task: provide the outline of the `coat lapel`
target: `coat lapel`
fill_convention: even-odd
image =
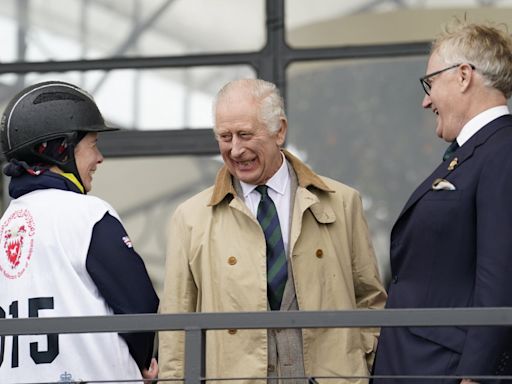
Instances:
[[[397,221],[420,199],[432,188],[432,183],[438,178],[446,178],[467,160],[472,157],[476,148],[483,144],[495,133],[499,130],[512,124],[512,115],[506,115],[496,119],[485,126],[474,135],[461,147],[456,150],[452,156],[440,164],[436,170],[426,179],[422,183],[413,193],[406,203],[403,209],[399,215]]]

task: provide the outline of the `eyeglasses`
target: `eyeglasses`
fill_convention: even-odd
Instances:
[[[433,72],[424,76],[419,79],[422,86],[426,94],[430,96],[431,87],[431,83],[429,79],[439,74],[448,70],[456,68],[463,64],[464,63],[459,63],[440,70],[438,71]],[[471,64],[469,64],[474,71],[475,67],[475,66]]]

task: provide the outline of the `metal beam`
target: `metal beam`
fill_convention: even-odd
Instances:
[[[249,65],[257,69],[262,76],[269,80],[278,77],[266,68],[270,56],[262,56],[260,52],[247,52],[245,53],[219,54],[208,54],[177,56],[143,57],[130,57],[89,60],[79,60],[52,62],[34,62],[0,63],[0,74],[11,73],[16,73],[20,74],[32,72],[46,73],[51,72],[128,69],[180,68],[189,67],[235,65]],[[428,54],[431,44],[427,42],[419,43],[409,43],[321,48],[305,49],[293,49],[281,47],[282,66],[286,67],[291,61],[359,58],[374,58],[419,55]],[[263,65],[265,57],[268,61]]]
[[[350,46],[344,47],[301,49],[288,50],[286,56],[286,64],[296,61],[319,61],[326,60],[379,58],[402,57],[425,55],[430,52],[431,44],[427,42],[421,43],[411,43],[389,44],[371,45],[354,47]]]
[[[206,374],[205,354],[206,348],[206,330],[194,327],[190,327],[185,330],[185,365],[184,374],[185,384],[201,384]]]
[[[246,53],[220,54],[206,54],[179,56],[143,57],[132,57],[84,60],[29,62],[0,63],[0,74],[9,73],[13,73],[22,74],[32,72],[46,73],[51,72],[83,71],[96,70],[135,69],[174,68],[245,64],[256,67],[260,60],[260,56],[258,52],[250,52]]]
[[[419,326],[435,327],[442,326],[512,326],[512,308],[440,308],[436,309],[400,309],[372,310],[314,311],[276,311],[254,312],[163,314],[152,314],[43,318],[0,319],[0,335],[20,335],[81,333],[158,331],[196,329],[214,330],[233,329],[294,328],[333,328]]]
[[[124,157],[147,156],[199,155],[214,155],[219,153],[218,145],[214,137],[212,129],[206,128],[202,129],[174,130],[155,130],[151,131],[129,130],[123,130],[115,132],[106,132],[101,134],[98,145],[100,149],[105,157]]]
[[[27,31],[29,23],[29,4],[28,0],[21,0],[16,2],[17,20],[17,61],[24,61],[26,58],[27,42],[26,44]],[[24,75],[17,77],[16,86],[18,89],[23,88],[25,79]]]

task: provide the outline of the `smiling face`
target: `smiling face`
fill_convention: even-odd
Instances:
[[[229,95],[218,102],[215,114],[216,125],[215,132],[221,154],[225,164],[232,175],[238,179],[249,184],[258,185],[264,184],[275,174],[282,164],[282,156],[280,148],[284,144],[287,126],[286,118],[281,118],[279,130],[275,133],[271,133],[259,117],[260,105],[246,89],[240,88],[231,91]]]
[[[98,133],[94,132],[90,132],[84,136],[76,146],[75,149],[75,158],[76,166],[80,176],[84,188],[87,193],[92,189],[92,183],[93,175],[97,168],[98,164],[102,163],[104,158],[97,147],[97,143]]]
[[[425,95],[422,103],[422,107],[433,111],[436,116],[436,135],[448,142],[454,141],[460,132],[467,120],[465,112],[465,103],[463,100],[463,95],[459,80],[460,76],[461,66],[450,69],[440,73],[428,79],[431,86],[430,95]],[[442,70],[450,65],[443,60],[436,51],[430,57],[427,67],[426,74]]]

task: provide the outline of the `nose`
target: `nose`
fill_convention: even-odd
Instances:
[[[426,109],[431,108],[432,103],[431,99],[429,95],[425,94],[425,95],[422,101],[422,107]]]
[[[104,158],[100,150],[98,148],[97,155],[97,164],[101,164],[104,160]]]
[[[231,145],[231,153],[232,157],[241,157],[245,150],[242,140],[239,139],[237,135],[233,135]]]

